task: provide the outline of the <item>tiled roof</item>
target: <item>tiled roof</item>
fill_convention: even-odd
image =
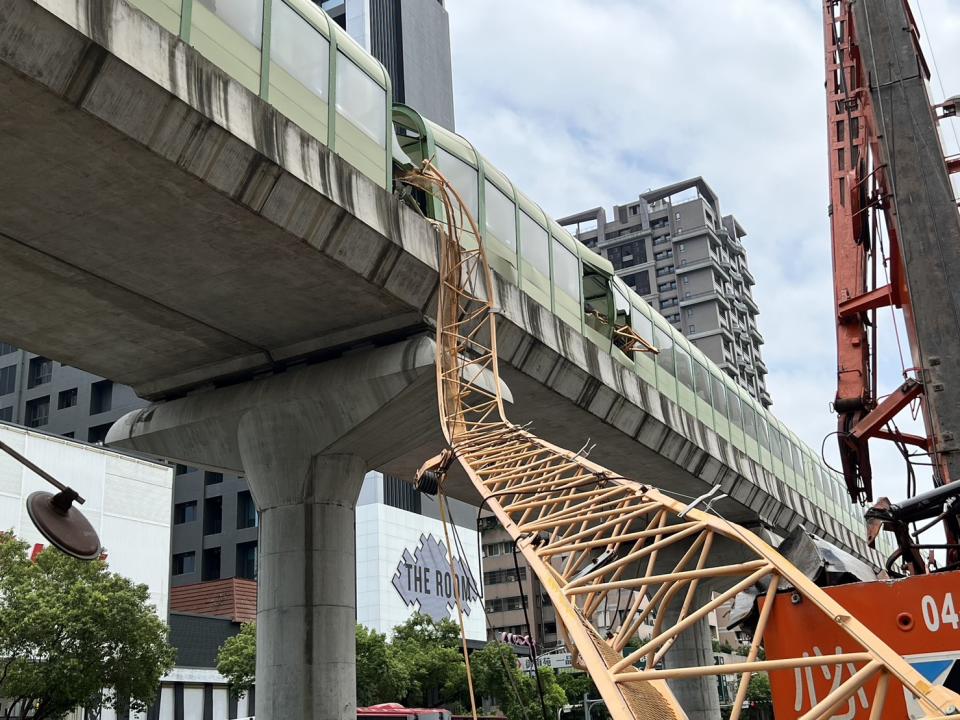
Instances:
[[[236,622],[247,622],[255,620],[257,601],[257,581],[235,578],[205,582],[173,587],[170,594],[170,610],[174,612],[226,618]]]

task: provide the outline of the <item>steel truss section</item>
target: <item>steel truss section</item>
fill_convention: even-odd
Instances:
[[[787,672],[814,665],[853,664],[858,671],[803,715],[800,720],[824,720],[861,689],[872,697],[872,718],[879,718],[888,693],[905,691],[916,698],[928,718],[950,715],[960,707],[960,695],[926,682],[911,666],[753,532],[711,514],[687,506],[652,487],[617,475],[580,455],[552,445],[506,420],[500,390],[492,276],[476,224],[456,191],[428,160],[420,171],[409,174],[404,180],[439,198],[446,220],[436,223],[440,238],[440,286],[437,323],[437,384],[441,423],[450,448],[423,465],[417,482],[436,482],[442,494],[446,470],[457,460],[489,508],[511,536],[555,606],[561,632],[578,665],[589,672],[615,720],[686,718],[666,680],[737,673],[742,677],[730,720],[737,720],[751,675],[758,672]],[[753,640],[743,663],[660,669],[677,640],[737,593],[759,586],[763,594]],[[777,591],[789,591],[820,609],[840,626],[857,649],[840,655],[761,660],[759,655]],[[643,627],[651,629],[636,649],[629,650]]]

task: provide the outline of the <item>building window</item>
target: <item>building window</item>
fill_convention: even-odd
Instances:
[[[174,554],[172,558],[172,575],[181,575],[195,572],[195,552],[191,551],[183,553]]]
[[[386,91],[343,53],[338,52],[336,63],[336,110],[350,121],[362,132],[367,135],[381,147],[386,147],[387,134],[386,129],[387,104]]]
[[[257,578],[257,541],[243,543],[237,544],[236,553],[236,577],[254,580]]]
[[[74,388],[69,390],[61,391],[58,395],[58,409],[65,409],[76,406],[78,402],[78,388]]]
[[[651,291],[649,271],[644,271],[628,277],[628,283],[632,279],[634,283],[630,286],[641,296],[650,294]]]
[[[477,525],[479,532],[485,532],[493,529],[499,527],[499,523],[495,516],[485,516],[481,517]]]
[[[28,380],[28,388],[32,388],[36,386],[50,382],[52,375],[52,361],[44,357],[35,357],[29,361]]]
[[[223,479],[223,474],[219,472],[206,471],[204,474],[204,485],[207,486],[222,483]]]
[[[0,421],[12,421],[13,417],[13,406],[8,406],[6,407],[0,408]]]
[[[14,392],[16,384],[17,366],[15,365],[11,365],[0,369],[0,396]]]
[[[174,524],[178,525],[192,522],[197,519],[197,501],[190,501],[176,504],[174,508]]]
[[[7,343],[0,342],[0,357],[14,352],[18,349],[16,347]]]
[[[201,579],[205,581],[219,580],[221,576],[221,548],[216,547],[204,549],[202,558]]]
[[[223,499],[221,495],[216,497],[208,498],[204,499],[204,515],[203,519],[204,525],[204,535],[208,535],[219,534],[222,530],[222,511]]]
[[[109,411],[112,406],[112,398],[113,382],[109,380],[102,380],[92,384],[91,388],[90,409],[90,414],[93,415]]]
[[[512,567],[507,569],[491,571],[484,573],[484,584],[490,584],[513,583],[517,582],[517,574],[515,569]],[[519,577],[521,581],[526,581],[526,567],[520,567]]]
[[[258,526],[258,514],[250,492],[248,491],[243,491],[238,493],[237,498],[237,529],[244,529]]]
[[[329,78],[329,42],[285,2],[273,3],[270,27],[272,40],[271,51],[271,59],[317,96],[327,101]]]
[[[185,474],[189,472],[189,468],[182,464],[175,464],[175,475],[179,476]]]
[[[49,418],[50,396],[43,396],[26,402],[26,424],[28,427],[35,428],[47,425]]]
[[[419,514],[421,513],[421,494],[408,483],[397,477],[389,475],[382,475],[384,503],[389,506]]]
[[[488,544],[483,546],[483,557],[491,557],[498,556],[502,554],[511,554],[513,550],[513,543],[508,541]]]
[[[219,3],[214,0],[200,0],[200,4],[217,16],[227,25],[241,35],[256,47],[260,49],[263,23],[262,3],[248,0],[225,3]]]
[[[108,432],[112,424],[108,422],[97,426],[91,427],[88,431],[88,442],[102,444],[105,440]]]

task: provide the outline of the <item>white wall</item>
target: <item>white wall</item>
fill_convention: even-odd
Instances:
[[[378,503],[358,505],[356,524],[357,550],[357,614],[359,623],[388,634],[398,625],[406,621],[420,606],[407,604],[393,584],[393,579],[403,567],[405,549],[411,557],[416,554],[422,538],[431,536],[445,547],[443,524],[438,520]],[[457,531],[466,556],[463,561],[468,564],[478,586],[482,586],[482,570],[477,550],[477,532],[458,526]],[[481,600],[477,599],[469,603],[470,614],[464,618],[468,639],[486,640],[486,628]],[[452,600],[446,610],[451,620],[458,622],[456,608]],[[449,571],[449,562],[437,563],[433,571]],[[456,546],[451,533],[451,541]]]
[[[35,432],[0,422],[0,439],[62,482],[73,487],[87,502],[79,508],[97,531],[106,553],[110,570],[149,587],[150,601],[165,620],[168,608],[170,548],[170,530],[173,472],[170,467],[125,456],[101,447]],[[37,490],[54,491],[50,485],[5,453],[0,453],[0,530],[10,531],[31,544],[48,544],[29,519],[25,503],[27,496]]]

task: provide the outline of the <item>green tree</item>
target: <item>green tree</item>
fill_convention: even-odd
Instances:
[[[217,660],[217,668],[219,673],[227,678],[230,695],[238,699],[246,694],[254,684],[256,664],[256,622],[250,622],[242,625],[239,633],[227,639],[218,651]]]
[[[541,706],[536,679],[520,670],[516,654],[508,645],[497,643],[488,643],[484,648],[473,653],[471,659],[475,688],[479,696],[494,699],[499,708],[509,720],[544,720],[544,710]],[[559,709],[569,700],[551,668],[539,668],[538,673],[543,686],[546,720],[555,718]]]
[[[0,534],[0,696],[12,701],[6,715],[7,719],[32,707],[34,720],[59,718],[78,707],[95,712],[107,707],[123,712],[145,711],[154,698],[162,676],[172,668],[176,653],[167,641],[167,627],[148,603],[148,588],[108,571],[105,561],[81,562],[50,547],[31,561],[27,554],[28,545],[9,534]]]
[[[752,675],[749,682],[746,697],[747,700],[755,702],[764,702],[768,703],[772,701],[772,695],[769,677],[766,672],[758,673]]]
[[[558,684],[564,689],[567,700],[567,704],[576,704],[581,703],[584,695],[586,694],[591,698],[599,698],[599,694],[592,680],[589,675],[583,672],[562,672],[557,675]]]
[[[407,695],[410,682],[407,668],[395,649],[387,640],[385,635],[358,624],[356,628],[356,662],[357,704],[362,707],[387,702],[395,702]]]
[[[408,679],[403,701],[407,706],[432,707],[443,706],[458,713],[470,705],[466,689],[466,673],[462,655],[460,629],[457,624],[446,618],[438,622],[426,615],[417,613],[394,629],[391,649],[401,674]]]

